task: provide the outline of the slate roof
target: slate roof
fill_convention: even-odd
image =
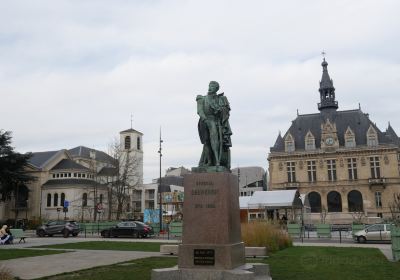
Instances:
[[[43,186],[47,186],[62,185],[93,185],[95,182],[93,180],[87,179],[74,179],[70,178],[72,179],[51,179],[46,182]]]
[[[321,148],[321,124],[326,122],[329,117],[330,122],[336,124],[338,140],[340,146],[344,146],[345,144],[344,134],[349,126],[355,135],[356,145],[367,145],[367,132],[371,124],[377,132],[379,144],[393,144],[398,145],[399,139],[393,129],[389,128],[385,133],[379,130],[379,129],[369,118],[368,114],[363,113],[360,108],[356,110],[339,111],[333,110],[325,110],[315,114],[298,115],[296,119],[292,121],[292,125],[282,138],[279,134],[274,146],[270,148],[270,152],[284,152],[285,148],[284,139],[289,132],[294,137],[296,150],[305,150],[305,136],[309,130],[315,138],[316,149]]]
[[[39,168],[42,168],[46,162],[58,153],[60,151],[46,151],[44,152],[36,152],[32,153],[32,157],[29,159],[29,163]]]
[[[118,172],[117,169],[118,168],[112,167],[103,167],[98,173],[99,176],[116,176]]]
[[[77,163],[72,160],[68,159],[63,159],[55,166],[50,170],[80,170],[89,171],[89,169]]]
[[[84,146],[79,146],[68,150],[72,157],[81,157],[85,158],[90,159],[90,151],[95,151],[96,153],[96,160],[106,162],[112,164],[116,163],[115,162],[115,159],[114,159],[110,156],[104,152],[86,147]]]

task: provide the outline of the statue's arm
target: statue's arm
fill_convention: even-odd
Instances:
[[[202,121],[206,120],[206,117],[204,111],[204,105],[203,107],[204,101],[204,96],[198,95],[196,99],[197,103],[197,112],[199,116]]]

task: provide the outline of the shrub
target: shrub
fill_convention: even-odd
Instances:
[[[1,268],[0,266],[0,280],[13,280],[14,278],[9,270],[9,269],[6,268],[2,266]]]
[[[288,235],[287,232],[281,229],[280,225],[271,223],[266,221],[259,221],[255,222],[251,222],[241,225],[242,239],[246,246],[257,247],[267,247],[268,252],[275,252],[283,249],[292,246],[292,241]]]

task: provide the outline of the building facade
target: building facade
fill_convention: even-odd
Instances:
[[[314,222],[350,223],[356,219],[362,218],[366,222],[371,222],[377,217],[389,218],[391,215],[389,207],[395,193],[400,192],[399,159],[399,138],[390,123],[385,131],[381,131],[360,108],[353,110],[339,111],[335,95],[335,90],[327,68],[328,64],[324,58],[322,65],[323,71],[319,89],[320,101],[318,105],[319,113],[298,115],[284,135],[279,134],[268,156],[270,177],[269,186],[271,190],[296,189],[302,194],[308,196],[312,213],[310,219]]]
[[[252,196],[255,191],[265,191],[267,188],[267,176],[265,170],[261,167],[252,166],[254,167],[238,167],[231,170],[232,174],[237,175],[238,179],[239,191],[239,196]]]
[[[120,132],[120,141],[115,143],[110,155],[104,152],[83,146],[55,151],[33,152],[26,171],[36,179],[28,185],[26,201],[17,204],[14,200],[0,203],[0,219],[5,220],[9,219],[46,220],[62,219],[89,220],[107,220],[116,218],[116,190],[115,183],[123,179],[126,185],[118,188],[123,190],[126,197],[121,211],[120,218],[128,218],[132,216],[132,209],[133,189],[142,187],[143,169],[143,155],[142,138],[143,134],[131,128]],[[66,200],[68,204],[68,211],[63,207]]]

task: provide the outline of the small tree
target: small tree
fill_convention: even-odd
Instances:
[[[363,207],[356,207],[352,213],[351,214],[353,219],[353,223],[356,224],[362,224],[363,218],[365,217],[365,213],[362,208]]]
[[[393,196],[393,200],[390,204],[389,202],[389,207],[391,214],[392,218],[392,222],[398,227],[400,227],[400,193],[394,193]]]
[[[135,189],[140,185],[142,181],[140,169],[141,167],[141,163],[140,156],[136,150],[125,150],[118,139],[115,139],[109,146],[109,153],[115,160],[115,173],[108,185],[109,185],[109,219],[111,219],[112,212],[116,211],[116,219],[120,219],[124,209],[130,209],[130,196]]]

